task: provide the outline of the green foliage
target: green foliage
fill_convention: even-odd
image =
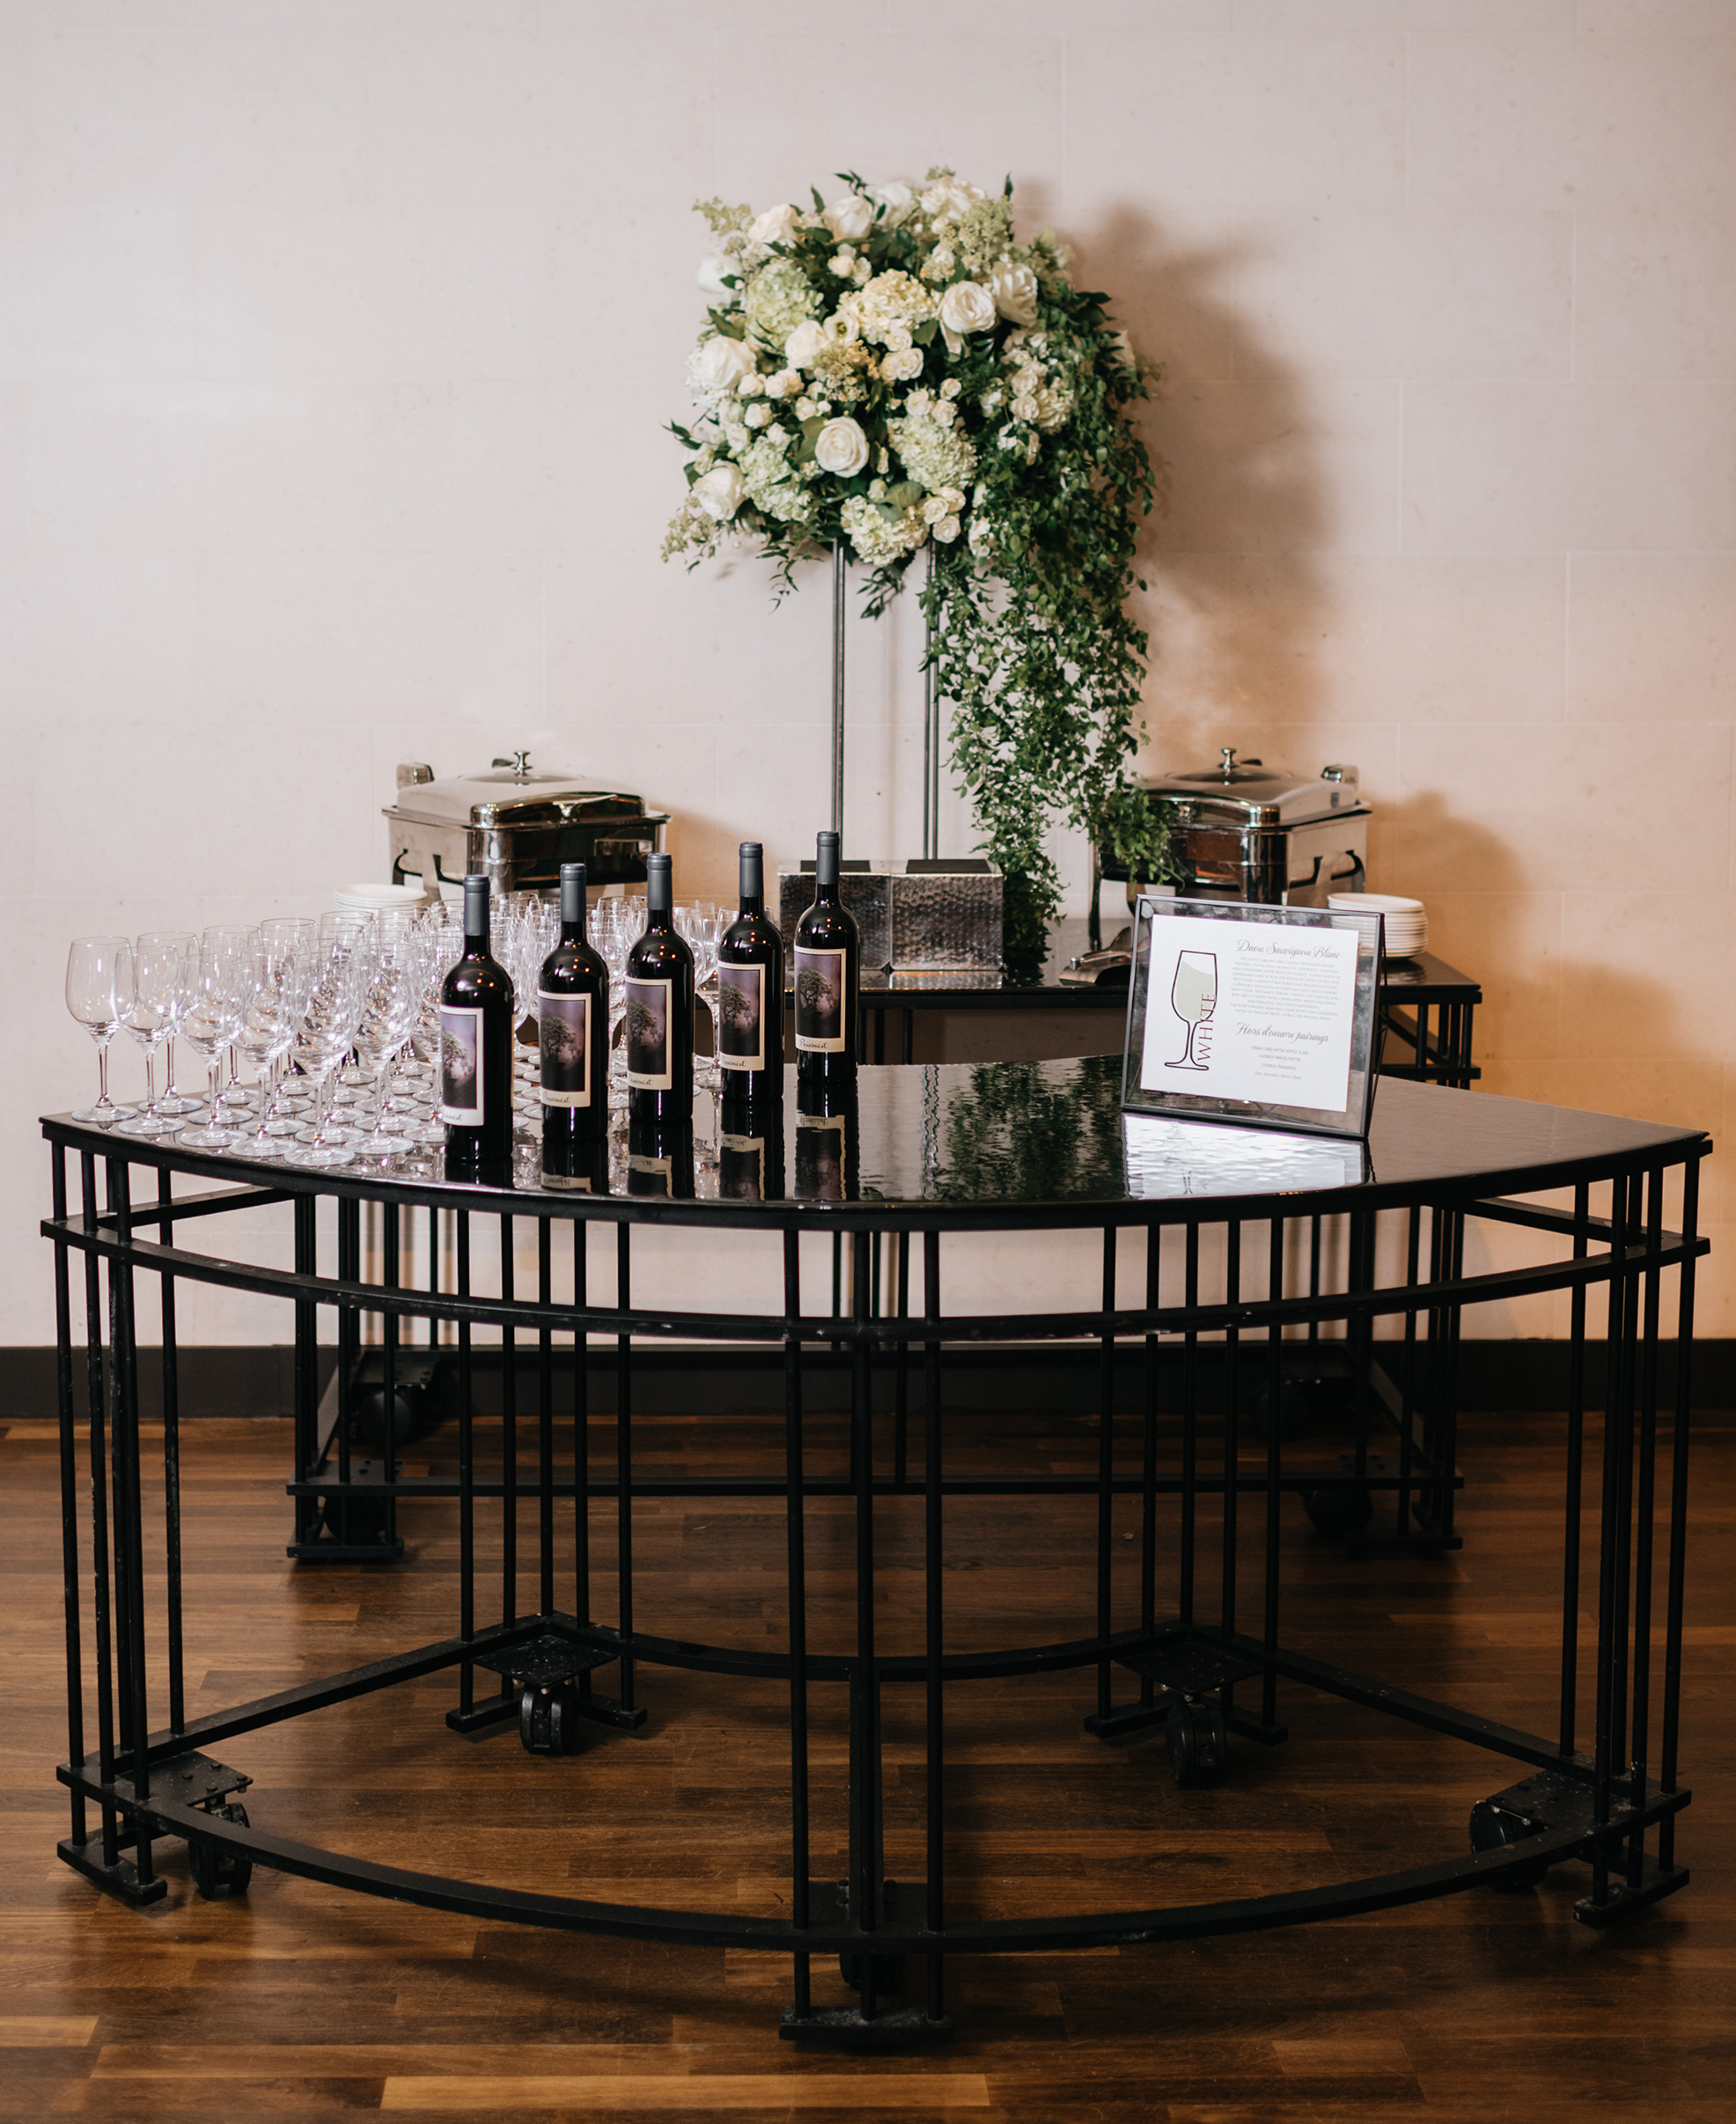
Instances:
[[[1162,491],[1132,413],[1155,373],[1112,323],[1105,294],[1072,288],[1061,241],[1048,230],[1023,246],[1013,241],[1011,191],[984,198],[940,167],[900,214],[850,173],[841,180],[873,209],[865,233],[846,245],[821,219],[821,197],[773,243],[755,244],[748,209],[703,206],[725,256],[739,265],[703,336],[742,339],[744,318],[795,315],[798,300],[838,334],[803,364],[798,388],[782,395],[785,345],[744,342],[758,365],[744,384],[701,393],[704,417],[676,435],[692,454],[688,481],[706,481],[673,522],[664,551],[706,558],[726,533],[750,538],[774,563],[777,596],[793,586],[793,563],[843,542],[864,568],[864,612],[881,614],[925,544],[937,565],[922,597],[938,692],[952,706],[952,767],[987,853],[1006,874],[1005,964],[1013,979],[1035,979],[1060,900],[1060,877],[1044,839],[1058,825],[1104,841],[1147,878],[1168,873],[1162,827],[1131,779],[1148,639],[1128,614],[1138,529]],[[827,473],[817,456],[824,430],[853,423],[867,452],[856,471]],[[978,304],[944,331],[944,298]],[[982,307],[1009,273],[1021,286]],[[737,481],[727,501],[707,493],[718,479]]]

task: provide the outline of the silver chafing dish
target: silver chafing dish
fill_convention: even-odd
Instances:
[[[441,883],[456,884],[469,873],[487,873],[495,893],[557,890],[562,862],[585,862],[591,887],[644,882],[648,856],[661,849],[670,815],[647,810],[640,796],[585,787],[572,775],[532,769],[527,752],[519,752],[510,759],[496,758],[489,771],[438,781],[425,763],[404,762],[397,769],[398,801],[386,808],[392,879],[419,874],[430,894]]]
[[[1144,786],[1169,828],[1171,853],[1182,871],[1173,888],[1180,896],[1233,900],[1262,904],[1323,907],[1330,892],[1365,890],[1367,826],[1372,807],[1360,797],[1357,768],[1331,763],[1312,779],[1237,756],[1236,747],[1224,746],[1217,767],[1153,778]],[[1126,881],[1129,908],[1146,886],[1108,851],[1094,849],[1092,922],[1093,944],[1099,941],[1100,879]]]

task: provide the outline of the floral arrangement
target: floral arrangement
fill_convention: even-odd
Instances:
[[[1071,287],[1065,249],[1052,231],[1015,241],[1011,182],[995,197],[936,167],[921,187],[842,174],[842,196],[811,209],[699,204],[714,239],[698,277],[711,303],[687,374],[698,417],[672,430],[688,451],[687,500],[668,527],[664,555],[711,556],[725,535],[747,539],[775,561],[783,589],[797,558],[842,543],[868,570],[866,611],[883,612],[916,553],[929,548],[937,563],[923,597],[938,685],[953,704],[953,768],[972,797],[983,846],[1007,875],[1007,962],[1015,974],[1034,974],[1061,887],[1043,836],[1056,819],[1112,842],[1149,878],[1164,875],[1161,831],[1129,776],[1147,638],[1126,616],[1138,519],[1157,498],[1157,475],[1128,410],[1154,373],[1108,319],[1107,298]]]

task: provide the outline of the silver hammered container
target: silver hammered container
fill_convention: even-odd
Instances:
[[[842,900],[859,924],[864,973],[949,973],[998,975],[1002,962],[1004,876],[996,866],[971,860],[953,867],[943,862],[924,861],[843,870],[840,882]],[[797,922],[813,900],[813,874],[810,868],[778,871],[778,922],[787,951],[792,946]]]

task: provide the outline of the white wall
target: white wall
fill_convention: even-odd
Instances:
[[[509,745],[637,787],[677,814],[680,883],[722,894],[742,834],[793,854],[825,809],[828,606],[819,582],[774,614],[761,565],[664,566],[658,536],[679,496],[682,364],[700,312],[696,196],[770,203],[845,167],[886,178],[946,159],[984,185],[1012,173],[1026,226],[1053,220],[1169,379],[1147,429],[1173,467],[1173,509],[1149,539],[1153,762],[1185,768],[1228,741],[1304,770],[1351,758],[1378,805],[1375,883],[1429,900],[1437,950],[1484,981],[1479,1043],[1490,1089],[1720,1129],[1731,1033],[1731,733],[1736,642],[1736,0],[879,0],[846,9],[462,0],[0,0],[0,668],[13,907],[1,1126],[11,1212],[0,1233],[0,1345],[52,1338],[45,1156],[33,1119],[85,1093],[93,1062],[59,992],[70,935],[319,907],[339,879],[379,872],[395,761],[472,768]],[[908,612],[852,642],[850,839],[908,853],[918,838],[916,634]],[[246,1305],[188,1301],[183,1333],[243,1341],[282,1328]],[[1736,1333],[1736,1277],[1716,1255],[1703,1285],[1704,1328]],[[1558,1332],[1552,1307],[1490,1319],[1494,1332]],[[1719,1243],[1725,1191],[1714,1163],[1707,1206]]]

